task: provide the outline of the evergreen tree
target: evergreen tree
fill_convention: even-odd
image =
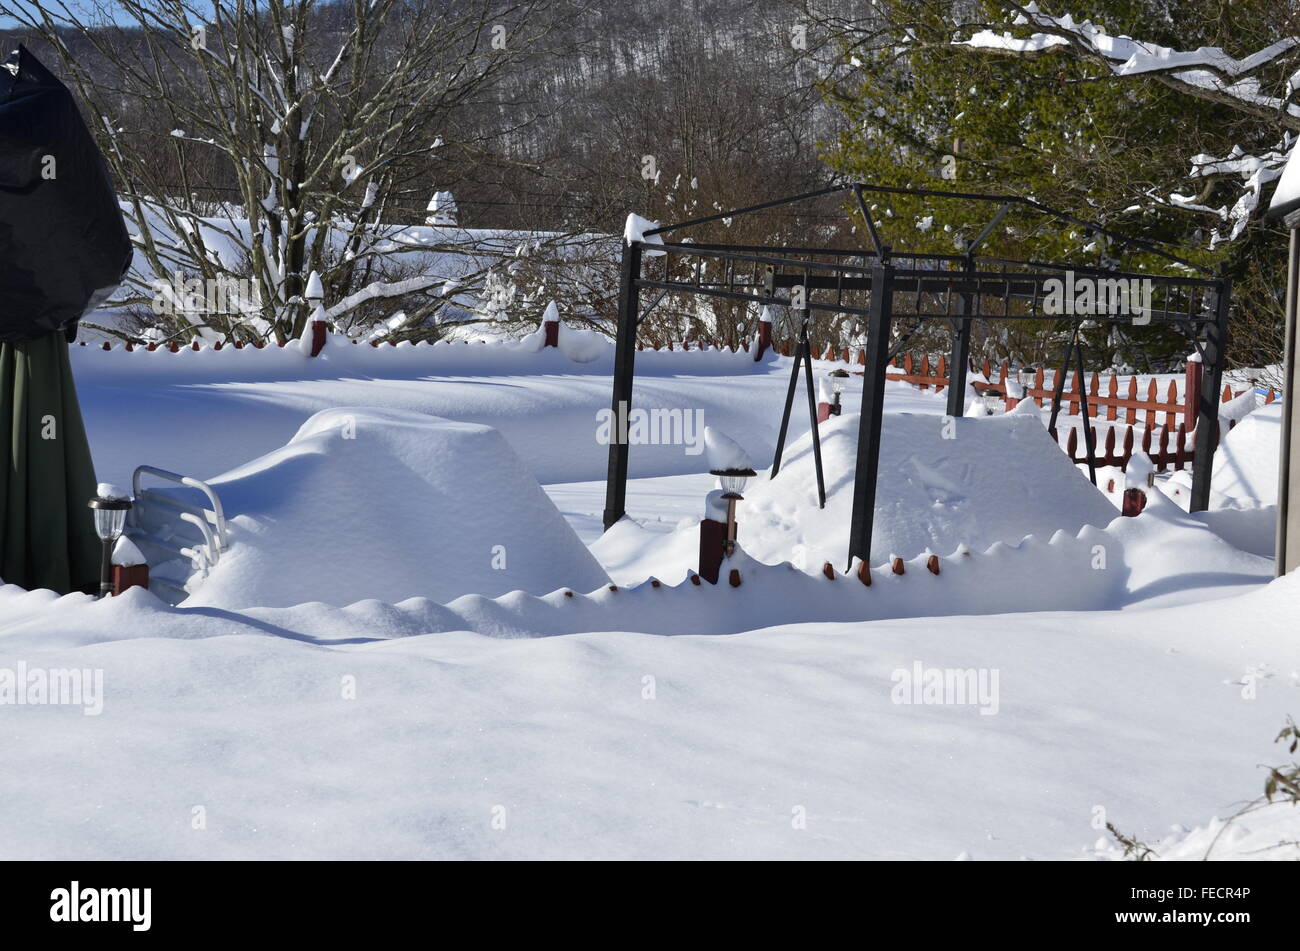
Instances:
[[[885,0],[878,20],[839,32],[838,64],[824,85],[825,95],[847,117],[847,129],[827,148],[825,158],[848,178],[869,183],[1023,195],[1126,235],[1166,243],[1170,252],[1204,266],[1224,265],[1237,280],[1232,317],[1238,362],[1277,361],[1280,336],[1262,314],[1280,313],[1284,243],[1279,231],[1256,219],[1233,241],[1219,240],[1227,230],[1217,217],[1170,200],[1172,193],[1201,208],[1232,204],[1234,183],[1229,176],[1206,176],[1199,194],[1189,195],[1189,160],[1193,155],[1228,156],[1234,148],[1256,155],[1278,147],[1282,124],[1208,98],[1198,98],[1149,76],[1119,77],[1102,63],[1052,47],[1035,56],[1000,56],[962,44],[979,29],[1007,30],[1007,3],[989,0]],[[1239,0],[1208,5],[1202,0],[1079,0],[1069,9],[1076,21],[1093,20],[1112,35],[1129,35],[1182,50],[1218,45],[1237,57],[1276,42],[1286,22],[1273,0]],[[1090,264],[1113,263],[1129,271],[1164,270],[1171,265],[1157,256],[1098,240],[1085,229],[1014,211],[980,251],[993,256]],[[952,252],[975,235],[994,209],[980,203],[876,201],[880,226],[900,248]],[[1141,370],[1172,369],[1191,347],[1176,330],[1115,324],[1088,330],[1089,345],[1108,362]],[[982,336],[986,350],[1031,361],[1057,359],[1063,327],[1034,321]],[[1260,81],[1283,84],[1292,58],[1282,57]],[[1025,38],[1035,31],[1023,27],[1012,34]]]

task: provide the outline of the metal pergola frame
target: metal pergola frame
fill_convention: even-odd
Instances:
[[[1025,197],[849,183],[660,227],[643,234],[648,239],[717,221],[837,194],[852,198],[865,223],[870,245],[862,249],[801,248],[637,240],[624,243],[621,265],[612,405],[616,420],[631,408],[638,325],[668,293],[680,293],[709,298],[790,306],[790,290],[803,287],[802,326],[819,314],[853,314],[866,321],[864,374],[848,557],[870,560],[885,388],[893,323],[897,320],[943,320],[949,323],[950,346],[947,413],[963,416],[972,320],[1060,320],[1079,325],[1115,316],[1048,314],[1042,309],[1048,281],[1061,281],[1067,273],[1110,281],[1150,280],[1154,301],[1146,323],[1174,325],[1186,334],[1202,358],[1205,377],[1198,406],[1190,507],[1193,512],[1208,508],[1213,454],[1218,438],[1218,406],[1232,278],[1179,258],[1146,239],[1118,234]],[[982,257],[976,252],[1017,206],[1160,257],[1185,273],[1173,274],[1122,271],[1107,267]],[[977,236],[958,254],[898,252],[882,243],[864,193],[979,202],[998,206]],[[607,530],[625,514],[629,445],[616,437],[610,441],[603,526]],[[646,252],[662,257],[659,277],[643,274]],[[718,280],[703,281],[704,261],[723,262]],[[642,312],[641,291],[657,292],[657,298]],[[866,305],[844,301],[844,294],[868,294]],[[1085,434],[1091,455],[1094,440],[1090,429]]]

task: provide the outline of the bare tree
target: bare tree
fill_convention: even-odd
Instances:
[[[53,51],[86,109],[124,197],[131,231],[147,268],[131,275],[138,305],[161,298],[166,310],[180,316],[181,331],[203,336],[285,340],[301,335],[310,311],[303,296],[310,274],[318,272],[326,288],[329,318],[341,327],[369,307],[415,298],[407,313],[420,319],[447,305],[494,266],[500,247],[484,249],[386,222],[409,197],[411,179],[440,163],[465,163],[487,154],[491,140],[512,130],[464,118],[479,109],[499,111],[503,77],[523,63],[569,42],[561,28],[572,11],[559,0],[520,0],[426,3],[415,0],[358,0],[329,4],[308,0],[242,0],[193,3],[182,0],[121,0],[71,5],[57,1],[35,5],[0,2],[0,12],[17,21]],[[220,314],[154,282],[174,275],[211,284],[249,279],[253,292]]]

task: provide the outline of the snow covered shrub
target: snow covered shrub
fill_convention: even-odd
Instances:
[[[1270,767],[1264,790],[1264,797],[1269,803],[1273,802],[1275,797],[1282,801],[1288,801],[1294,804],[1300,804],[1300,762],[1293,761],[1288,765]],[[1300,729],[1293,718],[1288,718],[1287,726],[1282,729],[1274,742],[1285,742],[1289,740],[1288,750],[1289,754],[1295,754],[1300,743]]]
[[[1278,816],[1277,807],[1300,807],[1300,762],[1293,759],[1290,763],[1267,767],[1268,772],[1262,795],[1252,800],[1225,820],[1215,820],[1207,828],[1173,837],[1160,846],[1170,848],[1166,858],[1208,860],[1217,848],[1226,843],[1236,846],[1232,855],[1217,854],[1217,858],[1244,858],[1265,855],[1271,850],[1292,848],[1296,846],[1295,836],[1286,831],[1300,825],[1294,814]],[[1151,846],[1122,832],[1108,821],[1106,828],[1121,846],[1123,858],[1139,861],[1162,857]],[[1266,811],[1270,815],[1261,817],[1263,846],[1244,851],[1238,843],[1252,834],[1240,829],[1241,820],[1249,816],[1258,816]],[[1286,725],[1275,738],[1275,742],[1286,744],[1288,753],[1294,756],[1300,746],[1300,728],[1292,717],[1288,717]]]
[[[455,270],[476,271],[481,245],[461,229],[405,225],[423,221],[424,209],[408,210],[413,192],[428,196],[422,180],[449,178],[449,166],[482,163],[486,144],[520,131],[519,117],[477,110],[538,47],[555,50],[570,12],[562,0],[489,0],[473,5],[415,4],[392,0],[353,5],[282,0],[221,10],[207,23],[191,5],[114,0],[83,14],[78,6],[9,8],[32,46],[62,69],[112,170],[137,252],[122,307],[137,306],[152,300],[151,281],[178,272],[204,280],[255,280],[261,305],[238,321],[181,311],[148,325],[155,335],[193,334],[201,337],[287,340],[302,335],[311,309],[304,292],[312,273],[324,283],[328,323],[368,325],[399,307],[419,320],[446,303],[432,298]],[[504,31],[489,48],[489,28]]]

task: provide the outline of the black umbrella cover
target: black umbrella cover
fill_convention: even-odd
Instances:
[[[21,45],[0,68],[0,342],[28,341],[62,329],[73,340],[78,319],[104,302],[118,286],[131,262],[131,245],[107,167],[66,86]]]

